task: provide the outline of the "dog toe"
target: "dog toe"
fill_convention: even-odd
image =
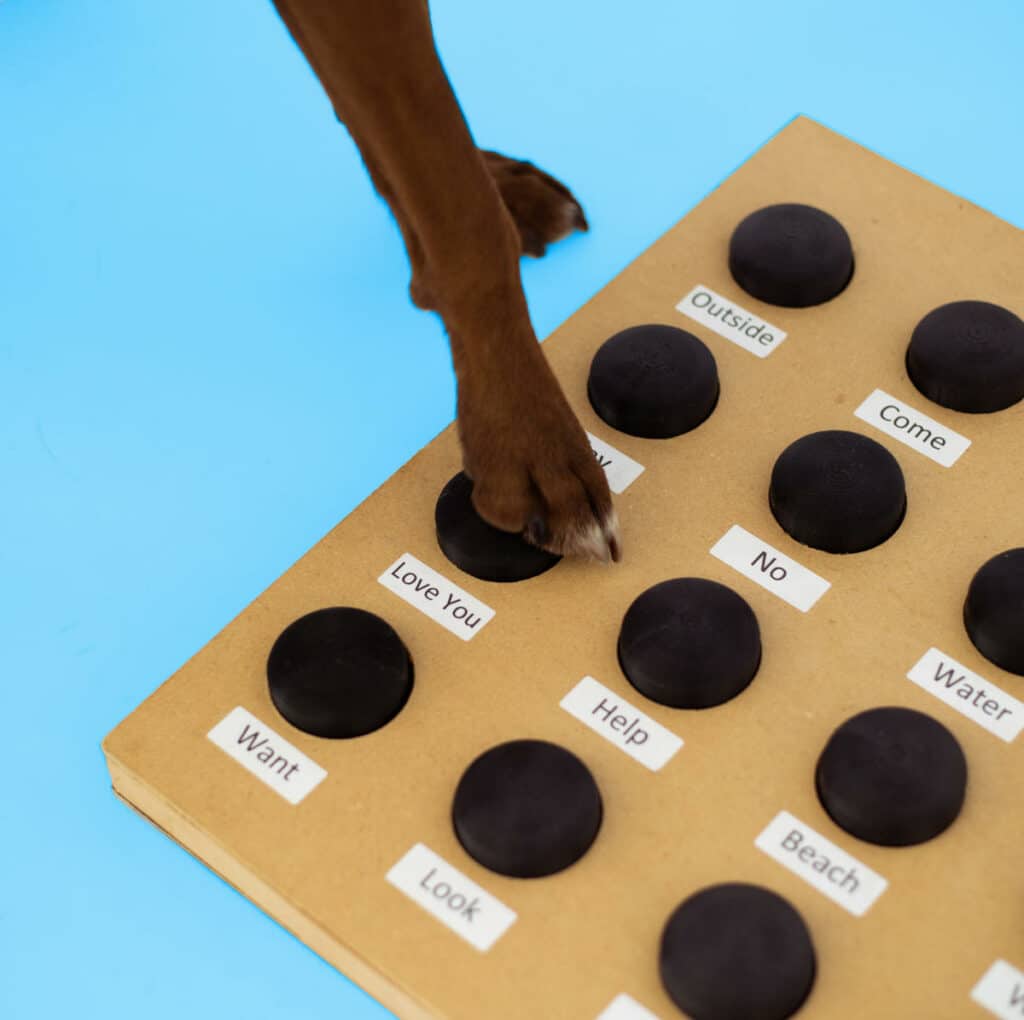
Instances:
[[[589,227],[582,207],[570,190],[554,177],[527,161],[515,160],[494,152],[482,151],[486,163],[500,191],[505,204],[520,232],[523,253],[535,257],[542,257],[548,246],[577,230],[586,231]]]
[[[548,466],[536,468],[532,472],[534,487],[545,507],[546,540],[537,542],[528,531],[527,538],[543,548],[561,555],[594,560],[606,563],[619,561],[621,554],[620,527],[603,472],[595,461],[592,465],[579,462],[559,469]]]

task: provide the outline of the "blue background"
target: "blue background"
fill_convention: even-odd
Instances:
[[[407,302],[407,261],[388,209],[374,194],[357,154],[267,1],[0,0],[0,535],[4,792],[0,814],[0,1015],[7,1018],[74,1016],[139,1017],[381,1018],[390,1015],[112,796],[99,745],[102,736],[337,521],[452,418],[454,384],[441,324]],[[519,0],[513,5],[434,0],[440,52],[479,144],[534,160],[572,185],[593,226],[522,268],[538,334],[547,334],[793,116],[802,111],[1020,226],[1023,222],[1024,9],[1019,0],[718,1],[634,0],[625,5]]]

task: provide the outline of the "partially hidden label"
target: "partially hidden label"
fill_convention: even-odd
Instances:
[[[932,646],[907,674],[909,679],[996,736],[1009,743],[1017,737],[1024,725],[1024,704]]]
[[[644,466],[614,448],[588,431],[587,435],[592,449],[598,462],[605,472],[611,492],[621,494],[644,470]]]
[[[1024,973],[1004,960],[997,959],[971,991],[971,998],[978,1004],[1003,1020],[1021,1020],[1024,1016]]]
[[[290,803],[298,804],[328,775],[324,769],[273,731],[241,706],[235,708],[208,732],[208,738],[237,762]]]
[[[831,585],[825,580],[772,547],[738,525],[734,525],[710,550],[712,554],[748,578],[803,612],[810,610]]]
[[[862,916],[885,890],[888,884],[886,880],[787,812],[781,811],[754,842],[757,847],[823,894],[856,916]]]
[[[877,388],[854,412],[856,416],[876,428],[945,467],[951,467],[971,444],[970,440],[881,390]]]
[[[660,1020],[657,1016],[634,999],[628,995],[623,993],[616,996],[612,1001],[599,1015],[595,1020]]]
[[[386,588],[465,641],[471,640],[495,616],[495,611],[481,602],[410,554],[405,552],[378,579]]]
[[[786,339],[787,333],[703,285],[697,285],[675,306],[677,310],[760,358],[766,357]]]
[[[683,740],[637,709],[592,677],[586,675],[560,702],[561,707],[587,726],[652,771],[660,770],[683,745]]]
[[[417,842],[387,873],[386,880],[481,952],[489,950],[517,919],[517,914],[468,878],[423,844]]]

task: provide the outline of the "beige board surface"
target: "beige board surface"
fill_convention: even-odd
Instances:
[[[997,956],[1024,967],[1023,738],[1007,743],[905,678],[932,645],[1022,701],[1024,682],[990,663],[970,644],[961,621],[962,600],[974,571],[994,553],[1024,544],[1024,417],[1019,406],[991,415],[965,415],[933,405],[909,383],[903,361],[908,336],[923,314],[950,300],[978,297],[1023,312],[1024,242],[1021,232],[803,117],[791,123],[555,332],[543,346],[585,428],[646,468],[616,502],[624,530],[625,560],[615,568],[565,561],[536,579],[505,585],[475,580],[446,561],[433,536],[433,502],[461,463],[454,428],[448,428],[324,538],[110,734],[103,745],[120,794],[403,1018],[594,1018],[623,992],[664,1020],[680,1015],[659,984],[656,953],[663,923],[682,898],[722,880],[758,882],[789,898],[811,929],[818,958],[818,979],[801,1017],[984,1017],[969,992]],[[886,848],[859,841],[833,824],[814,794],[813,767],[831,731],[852,714],[876,705],[905,705],[931,713],[957,735],[969,762],[969,786],[962,814],[946,833],[916,848]],[[606,814],[596,843],[577,864],[547,879],[518,880],[491,873],[467,856],[450,827],[451,800],[461,772],[483,749],[519,736],[553,740],[582,757],[600,785]],[[378,614],[395,626],[415,662],[415,689],[402,713],[377,733],[345,742],[314,738],[288,725],[269,702],[265,669],[268,651],[284,627],[309,610],[351,604]],[[751,603],[761,625],[764,660],[752,685],[731,703],[700,712],[674,710],[643,699],[624,679],[615,655],[619,624],[630,602],[653,583],[675,576],[705,576],[729,585]],[[906,476],[909,512],[894,537],[869,552],[838,557],[799,545],[781,530],[767,508],[768,479],[776,457],[794,438],[827,427],[862,431],[893,451]],[[617,433],[594,414],[585,395],[589,362],[598,346],[620,328],[644,322],[672,323],[699,335],[716,357],[722,388],[718,408],[699,429],[670,441],[643,440]],[[837,216],[853,238],[857,269],[849,288],[827,304],[802,310],[768,306],[743,293],[728,274],[728,236],[746,213],[781,200],[815,204]],[[420,841],[516,913],[518,918],[491,949],[480,952],[384,880],[389,869]],[[889,881],[888,888],[863,916],[854,916],[754,846],[758,834],[784,809]],[[293,806],[212,743],[206,733],[240,705],[327,771],[327,778]],[[686,742],[660,771],[649,771],[559,707],[562,697],[588,674]],[[377,578],[408,552],[496,611],[471,641],[463,641],[385,588]],[[832,584],[804,614],[711,555],[709,549],[736,523]],[[878,387],[973,441],[954,466],[945,468],[855,417],[854,410]],[[699,283],[788,332],[787,339],[763,360],[680,314],[675,305]]]

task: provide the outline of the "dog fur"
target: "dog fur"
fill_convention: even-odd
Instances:
[[[531,324],[518,268],[521,254],[542,255],[548,244],[587,224],[579,204],[565,186],[532,164],[476,147],[436,51],[427,0],[275,0],[276,7],[359,149],[377,192],[387,201],[401,229],[412,271],[409,295],[418,307],[438,312],[447,330],[458,387],[457,417],[465,471],[473,481],[473,503],[483,518],[500,529],[523,533],[529,541],[557,553],[608,561],[620,558],[619,529],[605,475],[542,352]]]

